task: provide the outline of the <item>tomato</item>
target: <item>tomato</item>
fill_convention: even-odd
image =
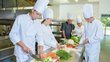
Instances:
[[[75,48],[77,46],[73,44],[66,44],[66,47],[69,48]]]
[[[59,60],[58,55],[57,57],[56,53],[52,52],[50,52],[46,54],[46,58],[49,57],[53,58],[51,59],[55,59]]]

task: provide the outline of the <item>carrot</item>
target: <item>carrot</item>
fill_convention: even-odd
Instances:
[[[56,53],[52,52],[48,52],[50,53],[47,53],[45,57],[48,58],[46,57],[51,57],[53,59],[57,59],[58,61],[58,55],[57,57]]]

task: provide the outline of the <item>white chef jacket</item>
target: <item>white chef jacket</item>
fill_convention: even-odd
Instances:
[[[83,35],[84,31],[84,26],[78,27],[80,26],[76,26],[75,29],[75,35],[78,35],[76,36],[81,37]]]
[[[84,29],[84,34],[82,38],[81,37],[81,42],[83,39],[83,42],[85,38],[88,38],[89,42],[89,43],[85,45],[85,55],[86,59],[85,57],[86,61],[87,62],[99,62],[100,46],[100,43],[104,36],[104,32],[102,24],[100,21],[95,19],[95,21],[94,19],[92,23],[87,23],[84,28],[85,30]],[[88,59],[89,59],[89,60],[88,61]]]
[[[24,44],[31,49],[31,50],[35,55],[35,43],[37,38],[37,41],[40,41],[37,43],[42,42],[42,36],[41,38],[42,34],[40,33],[42,33],[39,27],[41,27],[41,25],[39,21],[40,20],[32,20],[29,14],[22,14],[24,15],[19,15],[16,19],[9,35],[9,36],[12,42],[15,46],[14,53],[15,56],[23,59],[28,59],[28,54],[23,51],[21,47],[16,44],[17,43],[20,41],[23,41]]]
[[[51,48],[52,46],[53,48],[57,48],[57,40],[55,38],[52,32],[52,30],[51,30],[50,26],[45,26],[44,24],[42,24],[42,32],[43,32],[43,36],[42,37],[43,37],[43,43],[42,43],[44,47],[44,51],[46,51],[47,49]],[[44,43],[44,44],[43,43]]]

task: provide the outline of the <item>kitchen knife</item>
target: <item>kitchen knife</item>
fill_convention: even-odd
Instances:
[[[38,61],[41,59],[39,58],[38,55],[33,54],[30,50],[29,54],[31,57]]]
[[[86,45],[82,44],[79,44],[79,45],[74,48],[77,48],[84,47]]]
[[[51,52],[56,49],[52,47],[43,52],[47,53]]]

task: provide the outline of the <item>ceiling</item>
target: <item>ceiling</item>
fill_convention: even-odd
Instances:
[[[0,8],[4,8],[17,7],[22,7],[33,6],[36,1],[37,0],[0,0]]]
[[[33,6],[35,4],[36,0],[0,0],[0,8],[4,8],[17,7],[24,7]],[[50,0],[50,1],[49,5],[58,4],[56,5],[63,4],[68,4],[81,3],[94,2],[99,2],[99,0]]]

